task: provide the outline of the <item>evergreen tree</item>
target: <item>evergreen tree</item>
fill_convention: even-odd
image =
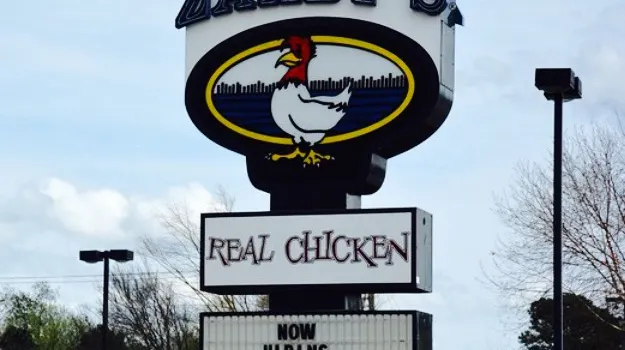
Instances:
[[[563,337],[565,350],[586,350],[593,349],[612,350],[625,349],[622,344],[625,339],[623,332],[613,325],[619,324],[619,319],[612,315],[608,309],[597,307],[589,300],[581,295],[571,294],[564,294],[563,298],[564,330]],[[528,350],[552,350],[554,346],[553,341],[553,298],[542,298],[532,303],[528,311],[530,318],[530,327],[519,336],[519,341]]]

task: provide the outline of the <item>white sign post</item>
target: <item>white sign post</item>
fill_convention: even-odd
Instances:
[[[455,26],[463,24],[463,16],[453,0],[184,0],[175,22],[177,28],[185,28],[185,108],[195,127],[216,144],[244,156],[248,176],[253,187],[270,194],[270,212],[203,214],[201,218],[200,289],[205,292],[228,295],[267,295],[269,313],[205,314],[202,319],[204,350],[431,350],[432,341],[417,342],[416,312],[361,313],[363,293],[432,293],[432,215],[417,208],[361,209],[361,196],[377,193],[386,178],[387,161],[423,143],[441,127],[451,110],[455,85]],[[431,332],[431,323],[425,322],[423,333]],[[302,311],[335,313],[296,313]]]

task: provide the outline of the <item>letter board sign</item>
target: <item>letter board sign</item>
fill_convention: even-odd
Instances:
[[[258,313],[202,313],[200,322],[201,350],[356,350],[365,349],[388,350],[419,350],[420,338],[425,338],[427,334],[420,334],[420,323],[428,322],[427,318],[419,317],[421,313],[414,311],[379,311],[375,312],[346,312],[324,313],[288,314]]]
[[[278,289],[330,289],[366,293],[408,293],[431,292],[432,256],[432,215],[417,208],[395,208],[391,209],[367,209],[315,212],[268,212],[203,214],[201,220],[201,245],[200,282],[202,291],[223,294],[263,294]]]

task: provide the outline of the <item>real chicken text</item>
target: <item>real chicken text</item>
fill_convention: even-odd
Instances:
[[[409,232],[401,232],[399,241],[384,235],[352,236],[336,234],[334,230],[327,230],[315,235],[312,231],[304,231],[300,234],[285,238],[283,245],[283,253],[279,255],[291,264],[304,264],[319,261],[332,261],[336,263],[361,263],[371,268],[377,267],[381,263],[388,265],[393,265],[396,258],[409,262],[410,236]],[[217,260],[224,266],[229,266],[234,263],[246,262],[255,265],[273,261],[277,252],[269,248],[268,242],[271,238],[269,234],[258,234],[245,240],[234,238],[207,237],[208,254],[205,260]]]

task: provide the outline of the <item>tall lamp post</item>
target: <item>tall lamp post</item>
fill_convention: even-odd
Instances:
[[[562,283],[562,164],[563,153],[562,148],[563,103],[582,98],[582,85],[580,80],[570,68],[540,68],[535,71],[535,87],[543,92],[546,99],[554,102],[554,144],[553,165],[554,169],[553,178],[553,275],[553,293],[554,307],[553,311],[554,327],[554,350],[563,350],[563,306]]]
[[[102,350],[107,350],[108,317],[109,280],[109,260],[111,259],[120,262],[125,262],[132,261],[134,257],[133,251],[127,250],[108,250],[106,251],[91,250],[87,251],[79,251],[79,260],[89,263],[97,263],[101,261],[104,261],[103,288],[103,300],[102,323]]]

